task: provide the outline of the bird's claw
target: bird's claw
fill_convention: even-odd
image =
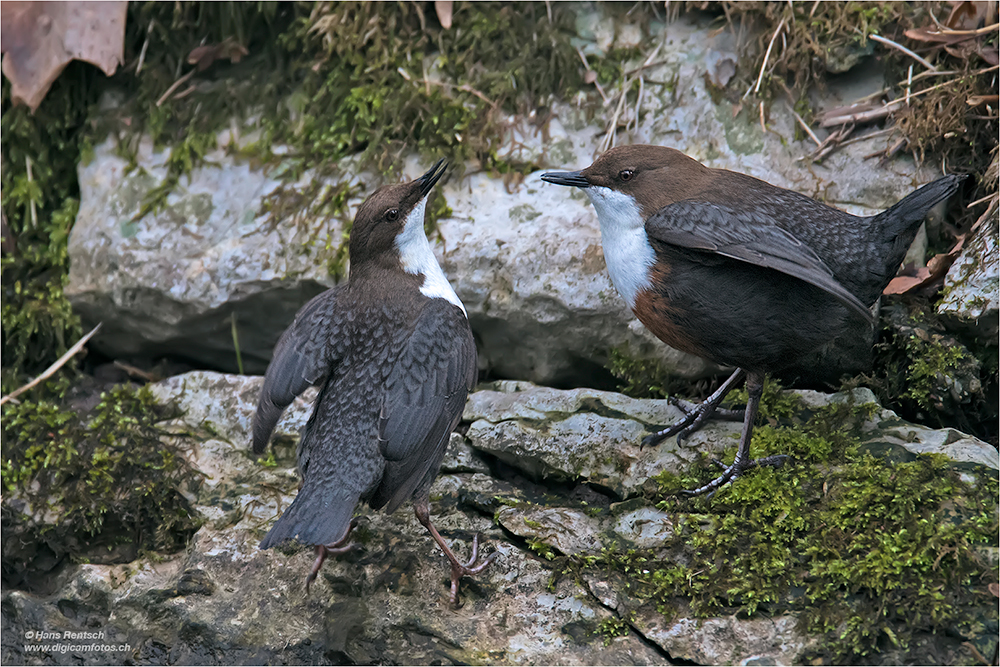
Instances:
[[[684,413],[684,417],[668,427],[643,439],[640,446],[640,450],[647,446],[654,446],[666,439],[676,434],[678,437],[678,441],[682,441],[701,428],[708,419],[712,418],[730,421],[740,421],[744,419],[745,411],[741,409],[736,410],[721,408],[707,401],[697,404],[674,397],[669,397],[669,402]]]
[[[707,498],[711,498],[717,490],[726,484],[735,480],[748,470],[761,466],[780,467],[790,457],[786,455],[773,455],[764,458],[740,461],[735,461],[732,465],[728,466],[716,459],[712,459],[714,464],[723,469],[723,474],[706,484],[694,490],[682,490],[681,493],[688,496],[700,495],[708,492]]]
[[[480,535],[478,532],[474,537],[473,541],[471,558],[465,563],[461,563],[456,559],[449,558],[451,561],[451,587],[450,602],[454,609],[459,609],[463,605],[458,602],[458,593],[459,581],[463,576],[479,574],[491,564],[499,552],[495,552],[486,557],[480,564],[476,564],[479,560],[479,543]]]
[[[347,543],[352,532],[357,525],[357,519],[353,518],[344,536],[339,540],[328,545],[316,545],[315,550],[317,556],[313,566],[305,582],[305,591],[308,596],[311,584],[317,577],[320,570],[327,557],[342,554],[351,551],[358,547],[357,543],[351,542]]]

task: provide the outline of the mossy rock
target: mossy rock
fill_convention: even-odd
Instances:
[[[719,473],[708,461],[683,474],[663,473],[656,478],[660,489],[647,498],[669,517],[675,534],[656,548],[618,550],[607,544],[599,554],[559,560],[564,573],[576,576],[624,576],[623,608],[649,616],[649,609],[657,608],[667,626],[682,613],[706,619],[736,615],[740,618],[796,617],[798,631],[814,641],[795,660],[821,664],[976,663],[975,653],[961,642],[971,643],[983,656],[995,654],[998,614],[987,585],[996,581],[996,567],[983,557],[982,548],[996,544],[998,483],[995,471],[977,465],[971,473],[940,455],[912,455],[898,462],[874,456],[860,442],[861,425],[873,416],[871,404],[836,403],[817,409],[798,403],[795,394],[769,391],[763,399],[763,425],[755,430],[751,456],[788,452],[792,456],[783,467],[754,470],[710,497],[685,498],[677,491],[698,487]]]
[[[4,584],[39,591],[54,583],[52,575],[63,562],[119,563],[134,560],[142,551],[175,551],[182,548],[201,522],[181,490],[193,475],[184,455],[156,425],[173,411],[156,403],[149,390],[120,386],[104,394],[92,415],[82,415],[49,402],[7,403],[3,409],[3,576]]]

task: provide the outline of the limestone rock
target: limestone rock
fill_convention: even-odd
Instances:
[[[278,166],[252,168],[218,150],[175,187],[162,209],[133,222],[143,200],[164,182],[167,151],[154,151],[149,141],[140,142],[136,169],[129,173],[110,140],[96,148],[94,161],[80,167],[81,207],[69,244],[71,271],[67,293],[87,324],[105,322],[95,346],[110,357],[178,355],[215,369],[236,371],[231,317],[235,314],[245,371],[262,373],[276,339],[305,300],[333,283],[327,267],[340,244],[344,221],[381,179],[360,171],[351,157],[338,165],[339,180],[310,185],[315,175],[308,171],[292,182],[296,162],[288,157]],[[496,377],[518,378],[556,386],[578,386],[610,381],[605,367],[611,349],[624,348],[638,359],[658,358],[669,373],[691,379],[720,371],[703,360],[666,348],[635,320],[613,288],[604,265],[596,214],[581,192],[541,182],[537,171],[518,184],[469,168],[470,175],[443,183],[442,191],[454,215],[438,222],[441,238],[434,251],[469,312],[483,365]],[[873,150],[869,141],[852,144],[805,170],[800,160],[813,146],[784,139],[794,135],[795,119],[783,105],[773,106],[766,133],[753,112],[735,115],[729,102],[714,103],[704,77],[716,64],[714,53],[732,50],[731,35],[711,36],[709,27],[685,19],[651,26],[641,48],[660,46],[655,65],[643,71],[647,81],[677,81],[674,86],[646,86],[637,119],[617,134],[616,142],[670,145],[713,167],[733,169],[803,193],[817,195],[859,214],[889,207],[934,173],[900,158],[889,171],[862,157]],[[606,111],[554,103],[552,119],[541,129],[534,118],[512,118],[497,156],[546,169],[579,169],[592,162],[603,138]],[[608,48],[616,37],[629,43],[642,32],[601,18],[599,9],[581,15],[578,27],[587,53]],[[868,340],[805,362],[806,370],[855,371],[866,365]],[[317,199],[310,188],[350,188],[347,209],[334,215],[308,204]],[[427,166],[411,156],[399,170],[407,177],[417,177]],[[239,141],[228,131],[219,136],[220,148]]]
[[[649,606],[638,611],[635,624],[645,636],[666,649],[672,657],[691,661],[696,664],[780,665],[800,663],[798,656],[817,643],[797,630],[798,619],[791,616],[768,618],[744,619],[732,617],[699,620],[683,618],[664,624],[662,615]]]
[[[467,435],[473,447],[514,465],[532,477],[586,482],[597,485],[623,498],[640,492],[652,476],[661,471],[679,472],[693,461],[699,451],[718,451],[735,443],[741,427],[738,423],[712,421],[679,445],[676,437],[640,451],[639,444],[644,436],[682,416],[679,410],[665,401],[631,399],[618,394],[587,389],[556,390],[520,382],[496,382],[491,388],[472,394],[463,417],[472,422]],[[1000,470],[995,446],[946,428],[938,430],[905,422],[892,411],[878,407],[873,418],[862,425],[862,440],[874,447],[877,443],[915,453],[940,452],[959,462],[975,463]],[[856,406],[877,402],[871,391],[858,389],[852,395],[842,394],[827,395],[805,390],[795,392],[808,407],[852,399]]]
[[[86,323],[103,322],[102,331],[91,344],[110,357],[176,355],[210,367],[237,369],[233,332],[234,317],[245,372],[263,373],[278,337],[304,302],[333,284],[326,268],[326,240],[338,240],[342,229],[327,220],[310,219],[308,226],[291,219],[273,220],[264,203],[284,185],[275,175],[236,161],[217,150],[172,189],[163,209],[135,218],[145,202],[166,181],[168,150],[156,151],[149,140],[140,141],[136,158],[138,166],[129,172],[129,161],[117,153],[115,141],[109,139],[95,148],[93,160],[78,167],[82,202],[69,241],[70,271],[66,294]],[[312,175],[306,174],[291,188],[305,189]]]
[[[599,519],[595,516],[577,508],[561,507],[554,508],[522,503],[500,507],[496,513],[496,520],[505,528],[515,534],[537,543],[543,543],[566,555],[597,554],[604,549],[639,549],[659,546],[674,536],[671,518],[665,513],[644,505],[623,514],[612,512],[612,516]]]
[[[1000,325],[998,302],[1000,295],[1000,252],[998,248],[998,236],[1000,228],[1000,210],[996,210],[991,218],[983,223],[967,241],[960,255],[946,275],[944,297],[937,310],[939,314],[957,321],[960,327],[970,329],[981,337],[984,343],[995,345]]]
[[[448,609],[448,564],[407,506],[392,515],[361,509],[356,551],[327,561],[308,598],[301,586],[314,558],[311,548],[295,546],[259,551],[259,540],[297,492],[293,436],[310,411],[307,399],[298,400],[277,427],[273,463],[256,461],[249,453],[249,424],[261,379],[198,371],[151,385],[157,398],[178,404],[184,415],[163,425],[197,471],[181,491],[205,521],[181,553],[142,556],[126,564],[73,565],[54,579],[51,596],[5,588],[2,604],[5,631],[30,643],[60,645],[70,641],[43,639],[27,632],[104,632],[103,642],[120,650],[28,652],[24,642],[4,642],[3,663],[59,664],[176,663],[219,664],[249,663],[546,664],[668,664],[678,659],[707,663],[758,664],[795,663],[816,641],[798,630],[793,616],[693,618],[682,605],[668,615],[631,594],[621,572],[586,571],[580,577],[558,576],[549,561],[570,553],[582,557],[639,549],[661,554],[663,562],[678,557],[663,548],[676,538],[676,516],[650,506],[642,495],[623,501],[587,504],[576,493],[596,484],[623,496],[642,489],[642,478],[681,461],[693,447],[723,447],[735,433],[733,425],[703,430],[705,440],[678,448],[668,442],[639,454],[634,438],[677,413],[663,401],[645,401],[593,390],[558,391],[521,382],[501,382],[472,394],[465,416],[472,423],[466,435],[453,435],[447,466],[431,489],[433,521],[461,558],[468,555],[475,533],[483,535],[483,550],[500,554],[483,574],[462,580],[462,609]],[[867,428],[875,442],[916,451],[940,451],[958,460],[996,467],[995,449],[971,438],[905,424],[888,411],[876,411]],[[504,476],[494,456],[519,470],[569,482],[539,487],[514,474]],[[808,407],[850,397],[799,392]],[[502,440],[494,426],[519,427],[520,439]],[[875,399],[861,389],[850,400],[859,405]],[[601,459],[620,449],[617,466]]]

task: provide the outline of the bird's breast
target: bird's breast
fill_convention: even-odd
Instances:
[[[641,323],[664,343],[676,349],[699,356],[710,356],[688,327],[683,326],[686,318],[684,305],[671,298],[669,286],[674,268],[665,262],[655,261],[649,272],[649,285],[638,292],[632,310]]]

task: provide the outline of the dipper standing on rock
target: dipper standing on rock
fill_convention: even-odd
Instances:
[[[605,258],[612,281],[639,320],[667,345],[737,369],[723,385],[700,405],[684,409],[687,417],[642,441],[644,445],[656,444],[676,433],[682,438],[698,429],[745,374],[749,395],[738,449],[733,463],[719,477],[689,494],[713,491],[755,465],[781,465],[785,455],[751,461],[748,447],[766,373],[784,369],[838,336],[862,331],[872,320],[870,309],[893,276],[929,209],[955,192],[965,177],[951,174],[917,190],[884,212],[870,217],[856,217],[802,195],[729,170],[709,168],[671,148],[643,145],[612,148],[583,171],[546,173],[541,178],[549,183],[584,188],[598,214]]]
[[[478,534],[474,540],[471,561],[461,564],[429,519],[428,493],[469,394],[477,379],[477,352],[465,309],[436,261],[423,229],[427,196],[445,170],[441,161],[414,182],[378,188],[360,207],[353,226],[349,246],[351,265],[348,282],[317,296],[304,306],[279,340],[267,371],[253,424],[253,451],[262,453],[283,410],[310,385],[322,385],[311,416],[303,431],[297,454],[302,485],[297,496],[260,544],[263,550],[291,538],[316,547],[317,559],[306,581],[307,590],[328,555],[348,551],[353,512],[360,501],[391,513],[412,498],[416,515],[451,562],[451,603],[457,605],[459,578],[483,571],[495,554],[478,564]]]

